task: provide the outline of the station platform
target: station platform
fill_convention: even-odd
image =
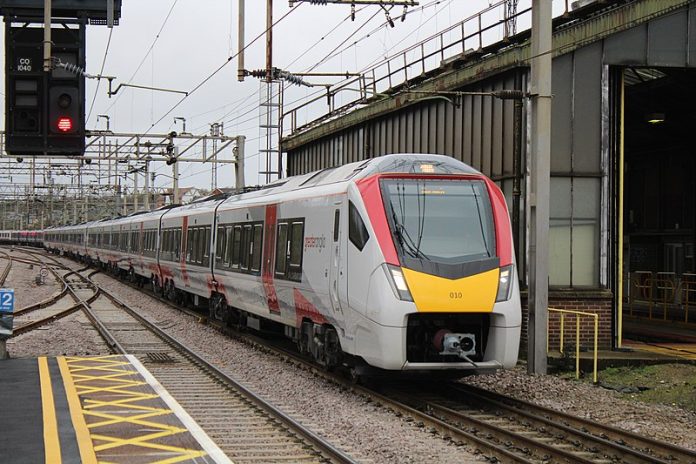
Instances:
[[[3,430],[0,434],[0,462],[61,464],[66,463],[232,463],[219,448],[134,356],[68,357],[0,360],[0,409],[3,420]]]

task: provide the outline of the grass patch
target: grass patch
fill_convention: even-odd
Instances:
[[[648,366],[607,368],[599,373],[599,379],[602,386],[614,389],[627,396],[649,403],[657,403],[676,406],[692,411],[696,411],[696,366],[685,364],[662,364]]]

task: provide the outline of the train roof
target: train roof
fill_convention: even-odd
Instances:
[[[204,213],[214,211],[220,204],[223,208],[254,204],[271,200],[276,201],[276,197],[297,198],[316,194],[315,188],[320,188],[322,193],[345,192],[350,183],[376,174],[387,173],[428,174],[458,174],[481,175],[480,172],[460,161],[448,156],[431,154],[391,154],[291,177],[278,180],[263,186],[246,188],[243,193],[221,195],[205,198],[186,205],[169,205],[153,211],[138,212],[127,216],[91,222],[77,227],[106,227],[160,219],[164,214],[168,218],[175,218],[184,215]],[[73,229],[77,226],[68,226],[63,229]]]
[[[223,205],[231,205],[239,203],[255,203],[257,199],[265,200],[269,197],[297,191],[297,197],[313,195],[315,187],[327,187],[321,190],[325,192],[336,191],[345,191],[349,183],[377,174],[386,173],[435,174],[458,174],[481,175],[481,173],[468,165],[449,156],[429,154],[392,154],[317,171],[276,181],[253,191],[234,195],[225,200]]]

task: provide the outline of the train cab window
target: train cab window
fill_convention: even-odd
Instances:
[[[302,260],[304,237],[304,219],[292,219],[279,222],[276,246],[276,258],[275,275],[280,278],[284,278],[289,280],[300,281],[302,272]]]
[[[349,202],[349,239],[361,252],[363,249],[370,237],[362,219],[357,209],[352,202]]]

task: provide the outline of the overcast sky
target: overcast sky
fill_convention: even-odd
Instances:
[[[99,74],[110,34],[111,38],[103,74],[116,77],[115,84],[124,83],[190,91],[237,52],[237,0],[123,0],[121,23],[111,31],[103,26],[87,26],[87,73]],[[345,5],[318,6],[307,3],[297,4],[291,9],[286,1],[276,0],[273,13],[276,20],[289,13],[274,29],[273,65],[291,71],[356,72],[377,61],[408,47],[489,6],[489,0],[425,0],[411,9],[404,22],[397,19],[394,29],[388,26],[384,12],[377,6],[358,6],[355,21],[350,20],[350,7]],[[248,77],[244,83],[236,82],[237,62],[234,58],[225,67],[170,113],[166,115],[182,97],[178,94],[123,88],[116,97],[108,99],[106,82],[102,81],[97,93],[95,80],[87,80],[86,110],[89,115],[87,129],[105,129],[105,120],[97,121],[97,115],[109,114],[113,132],[165,132],[182,129],[180,123],[174,124],[174,117],[186,117],[188,131],[197,134],[209,132],[209,123],[224,122],[225,135],[245,135],[247,139],[247,184],[256,184],[263,180],[258,176],[259,94],[260,80]],[[246,0],[246,43],[250,42],[265,30],[266,1],[262,0]],[[210,187],[210,166],[181,163],[181,186],[191,185],[206,188]],[[261,38],[246,50],[246,69],[265,68],[265,39]],[[290,89],[285,97],[287,103],[317,91],[303,87]],[[220,168],[218,186],[232,186],[234,181],[231,167]],[[339,51],[331,59],[315,66],[337,46]],[[402,7],[394,7],[390,14],[396,18],[402,14]],[[157,172],[171,173],[170,167],[156,165]],[[157,181],[158,186],[170,183],[170,179],[161,176]],[[313,78],[313,82],[328,82],[326,78]],[[89,111],[96,94],[95,106]]]

